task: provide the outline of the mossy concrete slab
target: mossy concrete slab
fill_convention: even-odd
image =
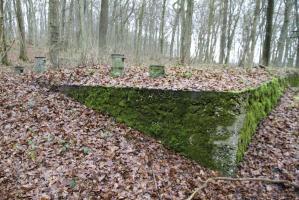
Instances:
[[[121,88],[112,88],[97,86],[62,86],[60,90],[89,107],[96,110],[109,114],[117,120],[160,140],[166,146],[198,162],[207,167],[221,171],[224,175],[232,175],[238,163],[242,158],[260,121],[271,111],[278,101],[286,86],[286,81],[275,78],[259,87],[239,92],[188,91],[177,91],[153,89]]]

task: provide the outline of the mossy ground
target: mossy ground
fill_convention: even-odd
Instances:
[[[259,123],[272,109],[276,105],[286,86],[286,80],[275,79],[255,89],[251,89],[241,92],[214,92],[204,91],[200,92],[126,88],[91,87],[87,86],[65,88],[64,92],[89,107],[111,115],[117,120],[158,139],[166,146],[178,152],[199,162],[203,165],[210,168],[219,170],[226,174],[232,174],[236,165],[237,161],[242,160],[244,154]]]

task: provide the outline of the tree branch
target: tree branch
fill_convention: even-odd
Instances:
[[[264,178],[239,178],[221,177],[213,177],[215,178],[210,178],[205,181],[203,185],[195,189],[193,193],[189,196],[187,200],[192,200],[196,194],[208,186],[208,184],[218,180],[227,181],[242,181],[240,182],[246,181],[250,181],[265,182],[271,184],[282,184],[290,186],[296,189],[298,189],[299,187],[299,185],[296,184],[292,182],[285,180],[275,180]]]

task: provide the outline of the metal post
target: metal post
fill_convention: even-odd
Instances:
[[[116,77],[122,76],[123,74],[124,68],[124,64],[125,58],[123,54],[112,54],[111,56],[112,60],[112,64],[111,73],[110,71],[111,76]]]
[[[46,57],[35,57],[35,64],[34,71],[38,73],[42,73],[46,71],[47,70],[45,65],[46,63]]]

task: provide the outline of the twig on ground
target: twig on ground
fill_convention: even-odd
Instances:
[[[152,159],[150,155],[149,158],[150,162],[148,162],[148,165],[150,169],[154,180],[155,186],[158,196],[159,200],[161,200],[161,195],[160,197],[159,189],[156,178],[154,171],[152,167]]]
[[[159,192],[159,188],[157,183],[155,174],[151,166],[151,169],[154,181],[156,189],[158,194],[159,200],[161,200],[160,193]]]
[[[292,182],[285,180],[275,180],[264,178],[239,178],[221,177],[213,177],[215,178],[210,178],[205,181],[203,185],[195,189],[193,193],[189,196],[187,200],[192,200],[198,192],[199,192],[208,186],[208,184],[218,180],[227,181],[252,181],[265,182],[271,184],[282,184],[290,186],[296,188],[294,189],[298,189],[299,187],[299,185],[296,184]]]

